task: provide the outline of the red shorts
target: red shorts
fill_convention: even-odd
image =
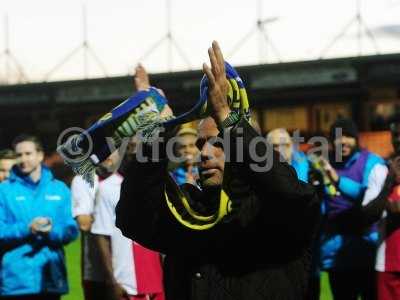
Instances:
[[[378,300],[399,300],[400,298],[400,272],[377,272],[377,282],[378,296]]]

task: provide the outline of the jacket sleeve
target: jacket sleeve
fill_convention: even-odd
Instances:
[[[66,186],[63,186],[63,203],[62,207],[58,213],[56,220],[52,220],[53,224],[52,229],[47,236],[48,240],[51,244],[59,245],[63,245],[67,244],[77,238],[78,234],[78,228],[76,222],[72,217],[71,198],[71,194],[69,190]]]
[[[116,207],[116,225],[126,237],[136,241],[147,248],[157,251],[164,254],[177,254],[183,256],[195,256],[202,252],[207,245],[212,245],[215,234],[213,229],[202,231],[196,231],[188,229],[176,221],[170,212],[165,199],[166,180],[168,175],[167,166],[167,160],[141,162],[135,158],[129,165],[124,174],[124,180],[122,184],[120,198]],[[173,197],[173,194],[168,193],[168,196]]]
[[[7,214],[8,210],[6,200],[3,189],[0,189],[0,245],[6,245],[24,240],[30,236],[30,232],[29,225],[24,222],[19,221],[15,221],[11,222],[7,220]]]
[[[339,190],[345,194],[353,199],[359,199],[360,196],[364,190],[364,189],[362,184],[342,175],[339,180],[338,186]]]
[[[79,174],[73,178],[71,185],[71,197],[73,206],[72,211],[74,217],[81,215],[89,215],[93,214],[94,206],[94,199],[95,189],[90,186]]]
[[[369,177],[369,186],[364,196],[362,205],[357,205],[339,215],[335,218],[331,219],[330,221],[337,229],[340,233],[359,233],[365,231],[370,226],[380,219],[386,207],[387,200],[394,184],[395,180],[393,176],[388,174],[388,170],[386,166],[379,164],[373,168]]]
[[[274,150],[272,146],[267,143],[265,138],[258,134],[248,122],[246,119],[242,119],[235,128],[228,132],[230,145],[228,166],[237,169],[239,173],[248,175],[248,177],[238,174],[237,175],[244,179],[255,188],[263,192],[267,195],[279,195],[280,199],[287,201],[292,201],[294,206],[302,206],[309,202],[314,196],[315,192],[311,185],[307,184],[302,181],[298,180],[295,170],[281,158],[278,152]],[[286,207],[286,204],[281,205]]]
[[[242,119],[233,129],[223,134],[224,136],[228,133],[230,142],[229,161],[226,165],[225,172],[233,172],[233,177],[240,178],[255,190],[261,200],[259,213],[266,221],[266,230],[280,232],[280,235],[290,236],[294,243],[298,240],[299,243],[310,239],[317,226],[320,213],[320,201],[315,190],[311,185],[299,180],[294,169],[280,157],[279,153],[273,149],[273,147],[267,143],[265,138],[258,134],[246,119]]]
[[[355,200],[359,200],[363,195],[363,193],[368,191],[370,184],[370,177],[372,172],[376,166],[380,166],[384,165],[383,159],[378,156],[374,154],[370,153],[368,157],[363,176],[363,182],[357,182],[345,176],[341,176],[339,180],[338,186],[339,190],[351,198]]]

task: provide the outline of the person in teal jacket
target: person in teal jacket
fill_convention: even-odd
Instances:
[[[32,299],[51,300],[60,299],[61,295],[68,292],[65,261],[63,246],[75,239],[78,234],[77,226],[72,216],[70,191],[66,185],[54,178],[51,171],[42,164],[44,155],[42,145],[36,137],[23,135],[16,138],[13,145],[19,161],[13,168],[9,179],[0,184],[0,299]]]
[[[303,152],[296,150],[291,137],[286,129],[282,128],[277,128],[270,131],[267,136],[267,141],[273,146],[275,150],[279,152],[284,160],[287,162],[295,169],[298,179],[305,182],[309,182],[310,164],[307,157]]]

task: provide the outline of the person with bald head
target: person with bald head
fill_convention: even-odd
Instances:
[[[277,128],[270,131],[267,136],[267,142],[271,144],[275,150],[279,152],[284,160],[290,164],[295,170],[299,179],[303,181],[308,182],[308,175],[310,170],[310,166],[306,156],[303,152],[296,150],[291,137],[286,129],[282,128]]]
[[[203,70],[208,80],[208,94],[207,103],[211,116],[200,121],[196,145],[200,152],[199,173],[199,186],[191,185],[177,186],[168,174],[167,143],[158,144],[161,154],[160,159],[132,160],[122,184],[120,199],[116,209],[116,224],[126,236],[149,248],[165,254],[164,277],[166,300],[233,300],[242,299],[263,300],[267,299],[294,300],[306,299],[311,247],[319,216],[319,204],[314,190],[310,185],[298,180],[294,170],[289,164],[280,161],[278,153],[270,149],[265,140],[252,126],[245,115],[238,118],[228,104],[228,84],[223,56],[218,43],[214,42],[208,52],[211,63],[211,68],[204,64]],[[155,144],[145,142],[142,146],[144,154],[151,154]]]

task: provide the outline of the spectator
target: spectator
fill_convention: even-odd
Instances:
[[[178,139],[176,146],[177,158],[183,161],[178,166],[172,173],[174,178],[178,184],[178,185],[182,185],[186,183],[197,184],[197,180],[199,179],[199,175],[197,166],[195,166],[195,160],[197,159],[199,152],[196,146],[197,134],[197,130],[193,128],[187,127],[183,127],[178,131],[176,135]]]
[[[9,180],[0,185],[0,241],[2,252],[0,259],[0,296],[4,298],[29,300],[34,299],[40,300],[59,299],[61,295],[68,292],[65,261],[63,246],[75,239],[78,233],[76,224],[72,217],[71,210],[71,199],[69,190],[65,184],[53,178],[51,171],[42,164],[44,156],[42,145],[35,136],[21,135],[14,140],[13,145],[19,162],[13,167]]]
[[[379,219],[380,238],[375,267],[377,272],[378,282],[378,300],[395,300],[400,299],[400,216],[400,116],[397,115],[389,121],[392,138],[392,143],[394,151],[388,162],[388,168],[384,166],[374,169],[370,177],[374,184],[364,198],[365,205],[359,210],[353,210],[342,222],[341,226],[349,227],[355,220],[363,226],[361,229],[375,222]]]
[[[329,158],[324,164],[328,175],[339,191],[334,195],[326,193],[325,202],[325,220],[323,229],[321,255],[322,267],[328,271],[331,289],[335,300],[356,299],[360,297],[365,300],[376,298],[376,285],[374,267],[375,256],[378,234],[376,226],[370,227],[362,232],[354,232],[347,228],[338,228],[336,224],[338,219],[345,215],[355,207],[360,207],[364,196],[375,184],[371,176],[376,168],[381,168],[384,163],[383,159],[372,153],[359,148],[358,141],[358,131],[354,123],[348,119],[338,119],[331,127],[330,139],[335,147]]]
[[[91,187],[88,183],[84,181],[82,177],[78,175],[73,178],[71,186],[71,190],[73,206],[73,215],[78,223],[81,234],[81,270],[83,291],[85,300],[94,300],[107,299],[104,272],[98,252],[97,248],[94,243],[90,230],[93,219],[93,211],[95,199],[95,195],[98,185],[98,175],[95,176],[94,187]]]
[[[105,266],[110,295],[107,299],[114,300],[135,300],[144,299],[163,300],[164,298],[162,283],[162,277],[161,258],[159,254],[143,247],[122,235],[121,231],[115,226],[115,208],[119,200],[120,190],[123,179],[122,174],[117,172],[100,182],[97,197],[97,204],[95,208],[94,222],[91,231],[95,235],[102,260],[102,264]],[[118,160],[118,152],[114,152],[111,156],[115,162]]]
[[[10,174],[10,172],[14,164],[15,164],[16,156],[13,150],[9,149],[5,149],[0,151],[0,182],[2,182],[8,178]]]
[[[281,128],[277,128],[269,132],[267,136],[267,141],[273,146],[275,150],[279,152],[284,160],[290,164],[295,170],[299,179],[305,182],[308,182],[308,175],[310,171],[310,165],[306,156],[303,152],[299,151],[294,148],[293,142],[289,134],[285,129]]]

